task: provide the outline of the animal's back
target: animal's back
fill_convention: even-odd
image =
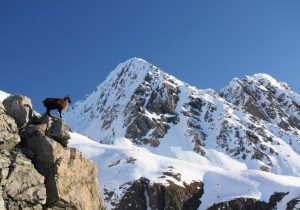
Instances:
[[[58,98],[46,98],[43,102],[44,106],[48,108],[56,109],[59,103],[60,99]]]

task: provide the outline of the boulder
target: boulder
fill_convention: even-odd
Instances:
[[[72,148],[63,147],[59,142],[47,136],[49,127],[54,126],[53,131],[51,131],[51,137],[55,136],[61,138],[62,135],[65,139],[65,134],[60,133],[60,128],[57,128],[56,123],[61,124],[61,120],[56,121],[56,119],[52,120],[45,118],[48,123],[43,123],[36,125],[31,125],[22,130],[22,140],[27,148],[33,151],[34,155],[33,160],[38,171],[45,176],[45,183],[47,191],[47,199],[46,206],[50,209],[69,209],[96,210],[102,209],[103,204],[100,198],[100,194],[97,181],[97,168],[96,164],[82,156],[79,150]]]
[[[18,128],[22,128],[26,126],[32,119],[33,117],[33,113],[31,99],[25,96],[18,95],[14,95],[6,98],[3,102],[3,104],[6,110],[6,113],[10,116],[16,121]]]
[[[12,148],[20,142],[20,138],[18,134],[18,129],[14,119],[13,119],[4,112],[6,111],[5,109],[1,102],[0,103],[0,150],[8,150]]]
[[[46,202],[46,189],[44,183],[44,178],[34,167],[32,163],[19,149],[15,149],[9,153],[9,152],[3,150],[0,154],[1,159],[0,166],[0,181],[1,185],[0,190],[1,193],[0,198],[0,209],[19,209],[38,210],[42,210],[43,206]]]
[[[58,142],[65,147],[66,147],[70,138],[69,130],[70,132],[70,130],[66,125],[63,119],[59,118],[55,118],[47,117],[48,124],[46,132],[46,135],[52,138]]]

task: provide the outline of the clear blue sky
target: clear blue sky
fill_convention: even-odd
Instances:
[[[47,96],[62,97],[69,93],[75,101],[92,91],[109,73],[117,64],[132,57],[140,57],[160,67],[176,77],[200,88],[212,88],[218,90],[228,83],[234,77],[241,77],[255,73],[262,72],[269,73],[279,80],[283,80],[289,83],[296,91],[300,92],[299,72],[300,68],[300,1],[296,0],[285,1],[269,0],[228,0],[224,1],[206,0],[182,1],[170,0],[96,0],[81,1],[73,0],[0,0],[0,89],[12,93],[18,93],[26,95],[32,98],[34,106],[38,111],[43,112],[41,101]]]

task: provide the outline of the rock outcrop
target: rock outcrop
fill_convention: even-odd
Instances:
[[[14,147],[20,142],[20,138],[18,134],[18,129],[14,119],[7,115],[4,107],[0,101],[0,150],[8,150]]]
[[[34,155],[33,160],[39,172],[45,176],[45,183],[47,191],[47,206],[54,208],[66,208],[68,207],[76,209],[99,209],[101,205],[100,196],[96,177],[97,171],[97,167],[94,163],[82,156],[78,150],[73,148],[66,148],[68,136],[68,129],[62,119],[53,119],[47,116],[43,116],[44,119],[41,120],[41,124],[31,125],[22,130],[22,139],[27,148],[33,151]],[[63,142],[64,146],[60,143]]]
[[[6,113],[14,119],[15,119],[16,122],[18,126],[18,128],[20,128],[24,127],[32,120],[33,116],[32,104],[31,99],[25,96],[17,95],[13,95],[8,97],[3,101],[3,104],[6,109]]]
[[[292,200],[287,203],[287,207],[286,210],[296,210],[300,209],[300,198],[296,198]]]
[[[34,167],[30,159],[26,158],[19,149],[15,149],[9,152],[4,150],[0,152],[0,180],[1,188],[0,192],[2,192],[0,196],[0,209],[27,209],[42,210],[43,206],[46,202],[46,190],[44,182],[44,178]]]
[[[277,209],[276,207],[279,202],[289,193],[280,192],[276,192],[272,195],[271,195],[268,202],[261,201],[253,198],[239,198],[229,201],[227,201],[215,204],[212,206],[207,209],[209,210],[220,210],[218,209],[227,210],[245,210],[243,209],[252,210],[268,210]],[[293,203],[293,201],[292,201],[288,203]]]
[[[62,119],[36,115],[33,110],[30,99],[26,97],[17,95],[18,96],[11,96],[4,100],[4,107],[0,102],[0,210],[18,209],[35,210],[49,209],[54,210],[69,210],[73,209],[80,210],[96,210],[103,209],[103,205],[100,197],[99,186],[97,180],[97,168],[96,164],[82,156],[79,150],[66,147],[70,138],[69,132],[70,130]]]
[[[203,194],[203,183],[199,182],[193,182],[190,184],[185,184],[184,186],[180,186],[169,180],[169,184],[155,183],[151,183],[147,178],[141,178],[133,182],[118,204],[116,210],[134,209],[147,210],[147,202],[151,209],[157,209],[161,210],[165,209],[182,210],[197,210],[201,203],[200,199]]]

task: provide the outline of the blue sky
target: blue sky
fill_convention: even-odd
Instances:
[[[218,90],[228,83],[234,77],[241,77],[260,72],[268,73],[279,80],[283,80],[290,84],[296,91],[300,92],[299,72],[300,68],[300,1],[254,0],[249,1],[233,0],[220,1],[208,0],[181,1],[173,0],[113,0],[99,1],[55,0],[31,1],[1,0],[0,8],[0,89],[12,93],[19,93],[31,97],[35,108],[43,113],[42,101],[46,96],[62,97],[69,93],[75,101],[92,91],[109,73],[117,64],[133,57],[140,57],[160,67],[169,73],[201,89],[210,88]]]

